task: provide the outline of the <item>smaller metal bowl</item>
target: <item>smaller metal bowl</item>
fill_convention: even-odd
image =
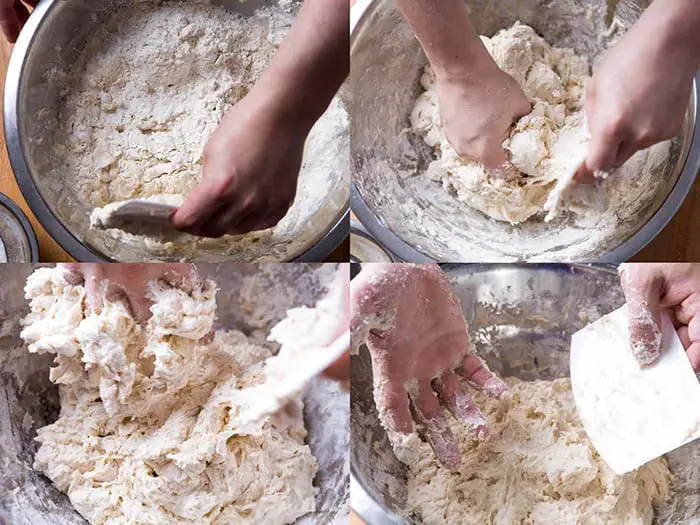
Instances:
[[[6,260],[3,262],[14,263],[39,262],[39,247],[37,237],[31,224],[24,213],[17,204],[4,194],[0,193],[0,240],[3,244]]]

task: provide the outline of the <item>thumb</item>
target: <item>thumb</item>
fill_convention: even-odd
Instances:
[[[500,144],[496,147],[486,150],[480,159],[485,168],[497,173],[506,169],[509,164],[505,151]]]
[[[200,226],[213,216],[219,206],[219,201],[216,192],[212,191],[210,181],[202,180],[191,192],[185,201],[171,217],[171,221],[174,228],[181,231],[190,229]]]
[[[620,267],[622,286],[628,306],[628,317],[631,351],[641,366],[647,366],[653,364],[659,357],[661,349],[661,308],[660,303],[663,275],[655,265],[645,265],[625,264]]]

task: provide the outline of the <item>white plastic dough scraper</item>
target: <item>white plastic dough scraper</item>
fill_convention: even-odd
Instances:
[[[629,472],[658,457],[700,437],[700,386],[673,325],[667,314],[663,315],[661,358],[654,364],[642,369],[633,356],[629,346],[627,306],[625,305],[573,335],[572,340],[570,369],[573,395],[584,428],[596,450],[616,474]]]
[[[349,349],[350,341],[350,335],[348,331],[339,337],[330,345],[324,348],[307,348],[302,351],[286,352],[283,344],[279,355],[266,359],[265,373],[267,380],[259,386],[248,390],[250,399],[238,416],[238,424],[243,426],[260,420],[265,417],[279,412],[284,409],[291,399],[303,392],[312,380],[320,375],[343,355]]]
[[[139,199],[132,199],[123,201],[112,203],[104,207],[93,210],[90,220],[93,228],[101,229],[120,228],[128,223],[142,223],[163,226],[170,226],[170,216],[178,210],[178,205]]]

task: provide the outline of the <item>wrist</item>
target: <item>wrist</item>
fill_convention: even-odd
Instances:
[[[430,62],[435,72],[437,80],[442,83],[448,83],[446,82],[465,84],[476,83],[500,70],[495,62],[484,47],[483,52],[471,53],[468,58],[461,58],[465,55],[456,55],[454,60]]]
[[[680,66],[690,68],[694,71],[700,66],[700,55],[697,51],[700,47],[700,5],[693,0],[655,0],[642,17],[653,26],[650,33],[655,35],[659,42],[665,59],[672,59],[679,62]]]

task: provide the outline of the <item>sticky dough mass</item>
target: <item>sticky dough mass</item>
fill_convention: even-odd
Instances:
[[[247,406],[251,390],[265,382],[265,359],[271,356],[269,349],[251,343],[243,333],[217,331],[212,342],[207,342],[216,315],[215,284],[210,281],[191,294],[152,282],[153,315],[146,329],[138,325],[122,302],[107,303],[99,315],[84,310],[85,287],[66,283],[61,267],[36,270],[27,281],[26,294],[32,305],[22,333],[30,352],[56,354],[55,364],[49,378],[59,385],[61,408],[59,420],[37,431],[40,448],[33,465],[69,496],[72,505],[92,524],[287,524],[315,509],[315,490],[312,484],[317,462],[306,444],[301,399],[292,399],[292,411],[287,410],[284,419],[266,417],[254,423],[238,424],[237,415]]]
[[[513,378],[507,380],[511,396],[499,401],[477,392],[472,396],[489,421],[491,432],[486,441],[478,442],[466,425],[453,421],[452,428],[460,444],[463,460],[457,475],[439,465],[429,445],[421,441],[416,434],[409,435],[396,455],[409,466],[408,483],[408,505],[426,525],[463,524],[497,525],[521,523],[531,525],[570,524],[603,525],[650,525],[654,516],[654,507],[670,497],[672,475],[664,459],[657,459],[630,473],[620,476],[615,475],[599,456],[587,438],[577,415],[569,379],[524,382]]]
[[[504,143],[512,164],[521,172],[519,177],[502,178],[489,175],[480,163],[461,158],[445,138],[441,125],[435,75],[431,67],[426,67],[421,82],[426,91],[419,96],[410,117],[413,131],[422,136],[427,144],[435,149],[438,158],[430,164],[426,175],[442,183],[444,187],[470,206],[497,220],[518,224],[543,211],[548,198],[558,180],[565,178],[585,156],[589,137],[583,125],[583,95],[590,68],[587,60],[576,55],[572,50],[552,47],[530,27],[518,22],[509,29],[501,31],[491,38],[481,36],[482,41],[499,67],[514,78],[532,103],[532,112],[518,120]]]

